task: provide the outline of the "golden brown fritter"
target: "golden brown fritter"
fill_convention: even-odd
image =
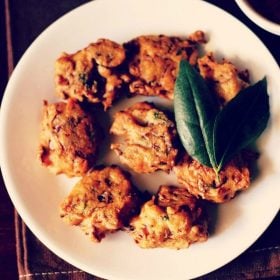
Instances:
[[[222,168],[218,177],[212,168],[203,165],[197,161],[186,155],[182,161],[173,168],[177,177],[179,183],[186,188],[191,194],[216,203],[223,203],[233,198],[237,192],[248,188],[250,183],[250,173],[247,164],[240,154]]]
[[[157,96],[165,97],[169,99],[173,99],[173,93],[174,85],[178,70],[180,60],[187,59],[192,65],[196,65],[198,53],[197,47],[199,43],[205,43],[204,33],[201,31],[197,31],[186,39],[178,37],[170,37],[162,35],[158,36],[142,36],[138,37],[126,44],[126,48],[128,49],[128,53],[133,53],[128,55],[133,58],[129,62],[129,72],[131,75],[131,82],[129,88],[131,93],[140,95]]]
[[[40,162],[52,172],[56,174],[63,173],[70,177],[83,175],[91,168],[95,161],[97,152],[97,147],[99,144],[99,130],[92,117],[83,110],[77,101],[70,99],[66,102],[60,102],[49,105],[45,100],[43,110],[43,116],[41,126],[40,139],[39,156]]]
[[[247,71],[240,72],[230,61],[224,60],[220,63],[216,62],[214,58],[212,53],[208,53],[208,54],[198,59],[198,66],[201,74],[203,78],[207,80],[214,89],[218,96],[222,104],[226,103],[236,96],[239,92],[241,90],[249,85],[248,83],[249,75]]]
[[[100,39],[95,43],[91,44],[87,47],[73,54],[69,54],[63,53],[61,57],[57,59],[55,66],[55,75],[56,91],[58,96],[65,99],[70,98],[74,98],[80,101],[86,100],[93,103],[103,103],[105,110],[109,108],[117,97],[118,93],[121,89],[123,82],[121,75],[116,72],[115,67],[119,66],[125,59],[125,51],[122,46],[112,41],[105,39]]]
[[[123,228],[129,224],[130,218],[138,212],[140,200],[136,190],[129,181],[127,174],[122,171],[119,167],[112,166],[110,167],[106,167],[100,170],[94,170],[86,175],[75,185],[70,194],[66,197],[61,206],[61,216],[65,222],[71,225],[79,226],[85,233],[86,235],[90,235],[91,239],[95,242],[100,242],[102,238],[104,238],[107,233],[112,233]]]
[[[143,205],[139,216],[133,218],[130,224],[130,234],[141,248],[149,248],[164,247],[176,249],[179,249],[187,247],[192,243],[206,240],[208,235],[207,230],[208,225],[205,216],[204,211],[196,198],[189,194],[186,189],[172,186],[161,186],[157,195]]]
[[[152,104],[145,102],[135,104],[129,108],[123,111],[117,112],[113,123],[110,132],[118,136],[123,136],[124,141],[112,144],[111,148],[119,155],[121,162],[125,164],[137,173],[151,173],[158,170],[169,171],[173,166],[178,151],[175,147],[174,141],[175,142],[177,135],[174,123],[168,119],[165,113],[155,108]]]

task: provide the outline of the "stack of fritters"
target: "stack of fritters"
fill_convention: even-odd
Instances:
[[[213,169],[202,165],[184,152],[180,152],[180,146],[174,122],[168,113],[159,109],[153,103],[143,102],[137,103],[115,114],[110,130],[115,137],[111,146],[125,166],[138,173],[152,173],[160,170],[168,173],[174,170],[180,187],[170,186],[161,186],[156,194],[144,200],[141,193],[131,184],[128,173],[116,166],[96,168],[97,152],[101,144],[100,130],[91,114],[85,109],[90,103],[93,108],[96,103],[102,103],[105,111],[109,109],[119,96],[134,95],[156,96],[173,99],[174,84],[178,73],[179,63],[182,59],[186,59],[197,68],[202,76],[213,90],[223,106],[249,84],[247,71],[240,72],[231,62],[224,60],[220,63],[215,61],[212,52],[198,59],[200,43],[205,43],[204,32],[198,31],[185,38],[160,35],[140,36],[122,45],[107,39],[102,39],[73,54],[64,54],[56,60],[55,74],[56,94],[66,101],[52,104],[44,103],[40,140],[39,158],[43,165],[56,174],[64,173],[68,176],[83,176],[61,205],[61,217],[69,224],[78,226],[97,243],[108,233],[112,233],[118,230],[127,230],[141,248],[165,247],[178,249],[187,247],[194,242],[206,240],[208,223],[200,199],[221,203],[233,198],[238,191],[248,188],[250,181],[250,176],[247,161],[239,154],[222,169],[218,177]]]

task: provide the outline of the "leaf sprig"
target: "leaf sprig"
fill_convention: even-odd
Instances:
[[[267,93],[267,83],[265,78],[255,84],[240,91],[235,98],[230,101],[220,110],[214,93],[209,90],[205,81],[195,69],[185,60],[181,60],[179,68],[179,72],[175,83],[174,104],[175,118],[179,136],[184,147],[190,156],[197,160],[202,164],[213,168],[217,174],[222,168],[233,156],[258,138],[266,127],[269,117],[269,97]]]

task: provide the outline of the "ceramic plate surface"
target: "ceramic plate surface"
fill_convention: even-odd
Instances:
[[[28,226],[43,243],[59,256],[79,268],[102,278],[127,280],[186,279],[197,277],[219,268],[235,258],[251,245],[263,232],[271,222],[279,209],[280,125],[279,68],[269,52],[258,38],[240,22],[222,10],[203,1],[191,0],[143,0],[139,1],[123,0],[96,0],[80,7],[58,20],[42,33],[26,52],[18,64],[6,89],[1,108],[0,139],[0,152],[2,173],[10,196],[19,213]],[[261,156],[258,162],[259,174],[249,190],[239,195],[232,201],[218,207],[214,230],[207,242],[194,245],[185,250],[156,249],[144,250],[137,247],[129,236],[122,232],[110,235],[99,244],[94,244],[76,228],[65,225],[59,217],[58,207],[77,179],[67,179],[64,175],[56,176],[51,174],[39,164],[36,158],[40,118],[43,99],[52,102],[59,101],[54,94],[54,60],[64,51],[69,53],[74,52],[101,38],[108,38],[121,43],[143,34],[187,35],[198,29],[205,31],[209,39],[205,47],[206,52],[212,50],[217,57],[225,57],[233,62],[241,69],[249,69],[253,83],[267,75],[271,107],[271,117],[269,126],[258,141]],[[140,188],[155,191],[161,183],[175,183],[173,176],[159,174],[139,177],[133,179]],[[125,101],[113,109],[117,110],[128,105]],[[126,102],[134,103],[137,99],[132,99]]]

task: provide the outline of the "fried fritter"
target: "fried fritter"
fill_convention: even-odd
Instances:
[[[53,173],[58,174],[63,173],[70,177],[83,175],[91,168],[95,161],[97,153],[97,147],[100,143],[99,138],[100,133],[98,127],[91,116],[82,109],[78,102],[70,99],[66,102],[60,102],[49,105],[45,100],[43,110],[43,117],[41,125],[40,139],[39,156],[41,163],[49,169]]]
[[[115,113],[115,119],[112,125],[110,132],[118,136],[123,136],[123,142],[113,143],[111,147],[119,156],[122,163],[124,163],[137,173],[151,173],[158,170],[169,171],[174,166],[174,162],[178,151],[175,147],[175,143],[177,135],[174,123],[161,111],[155,108],[152,104],[145,102],[135,104],[126,110]]]
[[[216,62],[214,58],[212,53],[208,53],[208,54],[198,59],[198,66],[201,74],[203,78],[210,83],[210,85],[214,87],[214,89],[218,96],[222,104],[226,103],[235,97],[239,92],[241,90],[248,86],[249,75],[247,71],[240,72],[230,61],[224,60],[220,63]]]
[[[102,238],[104,238],[107,233],[112,233],[128,225],[131,217],[138,213],[140,205],[139,204],[140,200],[136,189],[132,186],[126,173],[125,173],[118,167],[112,166],[110,167],[106,167],[100,170],[93,170],[82,178],[74,187],[71,192],[61,205],[61,216],[65,222],[71,225],[79,226],[85,233],[86,235],[90,235],[91,239],[95,242],[100,242]]]
[[[198,51],[197,47],[199,43],[205,43],[204,33],[201,31],[197,31],[186,39],[178,37],[170,37],[162,35],[158,36],[142,36],[138,37],[126,44],[129,55],[127,55],[133,58],[129,62],[129,72],[132,76],[129,88],[131,93],[136,95],[159,96],[164,97],[169,99],[173,99],[173,93],[174,85],[178,70],[180,60],[187,59],[193,66],[197,63]]]
[[[233,198],[237,192],[247,189],[250,183],[250,174],[248,165],[241,155],[237,156],[223,167],[218,176],[212,168],[203,165],[197,161],[186,155],[182,161],[173,168],[177,177],[179,183],[186,188],[192,195],[217,203],[223,203]]]
[[[102,103],[105,110],[111,106],[113,102],[117,97],[118,93],[121,89],[123,82],[121,75],[114,69],[118,66],[125,60],[125,51],[122,46],[112,41],[105,39],[99,39],[96,43],[92,43],[87,47],[73,54],[69,54],[63,53],[61,57],[57,59],[55,66],[55,77],[56,91],[58,96],[65,99],[70,98],[74,98],[80,101],[86,100],[93,103]]]
[[[142,248],[149,248],[164,247],[176,249],[179,249],[187,247],[192,243],[206,240],[208,235],[207,230],[208,226],[204,211],[194,196],[190,195],[186,189],[172,186],[161,186],[156,196],[154,197],[143,205],[139,216],[133,218],[130,224],[130,234],[138,245]]]

